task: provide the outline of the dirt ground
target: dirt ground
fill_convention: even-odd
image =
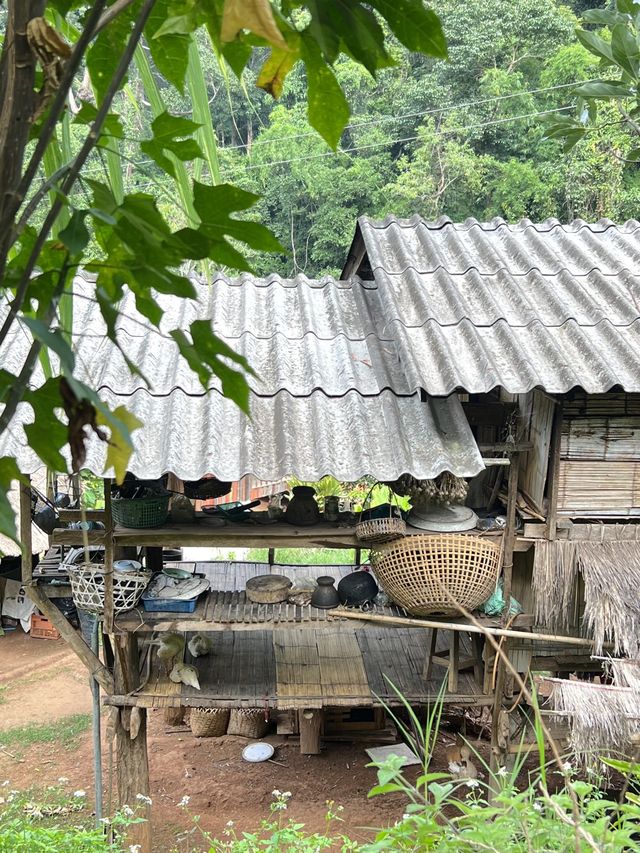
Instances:
[[[363,840],[372,837],[372,829],[393,822],[402,815],[405,799],[397,794],[369,800],[366,794],[376,781],[375,770],[365,767],[369,760],[364,750],[367,743],[328,743],[320,756],[301,756],[297,745],[276,734],[268,738],[276,746],[275,763],[248,764],[240,757],[246,739],[232,736],[196,740],[188,731],[168,733],[160,710],[149,714],[149,747],[154,845],[158,853],[173,850],[178,835],[193,826],[191,815],[200,815],[202,828],[220,838],[229,820],[234,820],[237,830],[254,830],[269,813],[273,789],[292,792],[288,814],[312,830],[324,830],[327,799],[344,808],[342,829],[352,838]],[[53,722],[68,715],[91,712],[91,696],[84,668],[62,641],[34,640],[18,630],[0,641],[0,731],[31,723]],[[66,777],[69,791],[84,789],[89,796],[93,789],[91,734],[88,730],[71,750],[52,743],[27,747],[18,762],[0,746],[0,780],[9,779],[12,788],[57,784],[59,777]],[[109,750],[104,744],[105,803],[108,807],[110,787]],[[444,740],[432,763],[439,769],[446,764]],[[191,798],[187,811],[177,806],[185,794]],[[414,779],[420,768],[407,768],[407,776]]]

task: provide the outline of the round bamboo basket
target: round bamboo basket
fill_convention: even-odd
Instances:
[[[258,739],[264,736],[268,730],[269,724],[265,717],[265,713],[264,709],[256,708],[241,708],[231,710],[227,733],[253,739]]]
[[[226,733],[230,715],[229,709],[213,708],[192,708],[190,715],[189,722],[192,733],[195,737],[219,737]]]
[[[422,616],[437,614],[448,615],[458,612],[454,601],[471,611],[484,602],[495,590],[501,563],[501,545],[484,538],[467,535],[444,534],[440,535],[413,535],[372,551],[371,561],[377,579],[384,592],[411,615]]]
[[[357,523],[355,529],[355,534],[360,542],[372,545],[385,543],[396,540],[404,536],[406,532],[406,524],[403,518],[392,517],[371,519]]]

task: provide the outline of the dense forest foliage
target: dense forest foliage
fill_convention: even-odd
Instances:
[[[202,45],[199,58],[207,84],[210,109],[218,142],[219,180],[233,182],[262,196],[254,215],[273,230],[288,251],[285,256],[255,255],[251,260],[258,273],[319,275],[340,272],[359,214],[380,218],[392,213],[402,217],[418,213],[430,220],[444,214],[459,222],[473,216],[483,221],[499,215],[512,222],[525,216],[537,222],[548,217],[622,220],[639,215],[640,183],[638,165],[623,162],[624,134],[613,105],[602,109],[598,129],[572,150],[564,153],[561,141],[544,139],[545,124],[564,107],[573,108],[572,84],[599,76],[597,60],[577,42],[574,31],[584,4],[576,0],[569,6],[550,0],[443,0],[437,5],[449,44],[449,61],[438,61],[396,48],[396,63],[373,79],[362,67],[343,57],[337,71],[354,113],[335,154],[306,122],[304,66],[297,67],[287,76],[282,97],[277,102],[255,85],[262,58],[256,53],[240,81]],[[145,100],[148,88],[135,69],[115,109],[122,116],[129,141],[149,135],[154,105]],[[157,186],[164,176],[153,162],[136,159],[132,143],[123,186],[129,191]],[[159,93],[166,108],[177,115],[192,116],[192,95],[167,88]],[[183,216],[174,196],[167,193],[165,215]],[[127,155],[127,138],[118,144]],[[94,167],[98,173],[104,166],[97,158]]]

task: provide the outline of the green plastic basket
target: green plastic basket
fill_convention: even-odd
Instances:
[[[148,497],[133,499],[127,499],[121,498],[112,500],[111,504],[112,516],[115,523],[121,526],[131,528],[149,528],[161,526],[167,520],[170,494],[165,495],[153,495]]]

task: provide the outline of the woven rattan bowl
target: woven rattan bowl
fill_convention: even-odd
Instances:
[[[446,615],[458,612],[452,599],[471,611],[485,601],[495,589],[500,568],[501,548],[499,544],[477,536],[449,534],[437,535],[414,535],[377,548],[372,553],[371,560],[377,580],[386,594],[413,615],[423,616],[438,614]]]

